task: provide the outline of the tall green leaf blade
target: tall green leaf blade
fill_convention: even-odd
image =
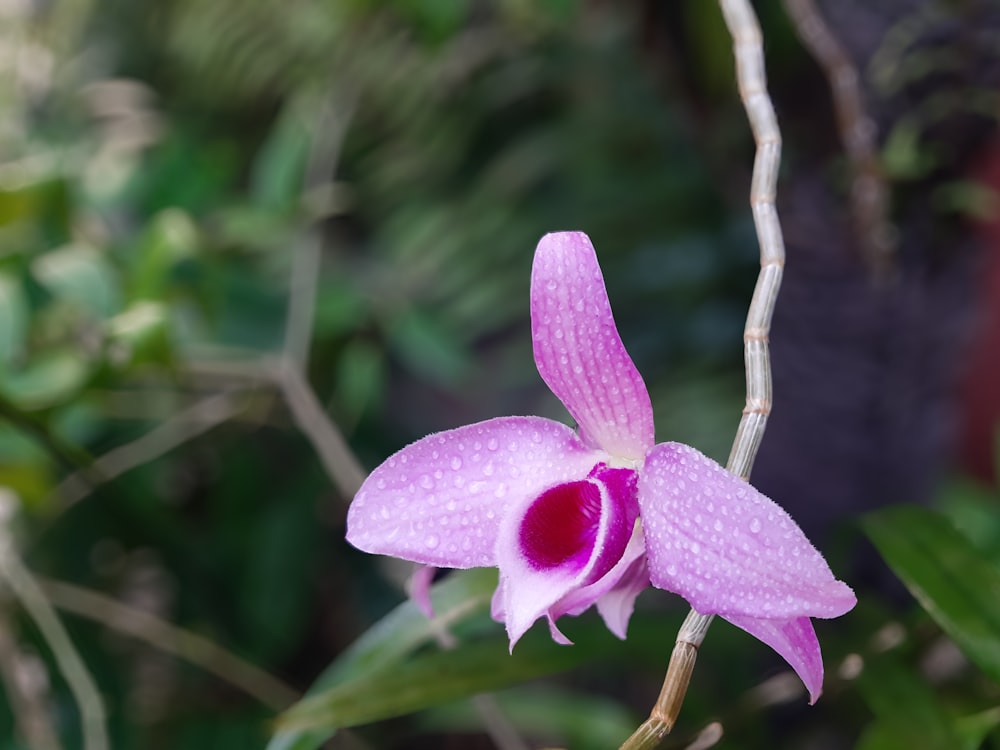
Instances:
[[[1000,569],[986,558],[938,512],[914,506],[901,506],[887,509],[868,515],[863,522],[864,528],[886,561],[928,613],[974,663],[995,680],[1000,681]]]
[[[508,641],[503,634],[491,638],[459,646],[453,650],[422,653],[389,670],[380,672],[369,678],[340,685],[303,700],[279,718],[279,726],[304,729],[320,727],[337,729],[355,726],[410,713],[437,704],[495,690],[572,667],[589,656],[585,649],[563,647],[534,638],[520,644],[513,654],[508,653]]]
[[[373,626],[331,664],[314,683],[303,703],[312,697],[343,685],[366,679],[391,667],[433,639],[436,630],[449,627],[469,617],[487,611],[497,580],[496,570],[483,568],[455,572],[432,588],[431,594],[435,615],[434,619],[429,619],[410,601],[404,602]],[[280,729],[267,745],[267,750],[311,750],[318,747],[337,730],[331,726],[317,729],[294,728]]]

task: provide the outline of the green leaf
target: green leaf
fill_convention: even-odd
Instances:
[[[552,685],[546,685],[539,690],[527,686],[495,695],[503,714],[517,727],[527,734],[546,738],[549,743],[580,750],[604,750],[618,746],[641,723],[642,718],[616,701],[575,691],[564,690]],[[424,712],[419,721],[421,728],[447,733],[481,731],[482,720],[468,701],[440,706]]]
[[[366,409],[377,401],[383,390],[385,377],[382,351],[371,343],[359,338],[347,344],[340,357],[337,366],[337,384],[336,391],[342,409],[352,421],[357,420]]]
[[[432,587],[431,593],[435,616],[430,620],[409,600],[400,605],[373,626],[331,664],[309,690],[306,701],[342,685],[362,680],[397,664],[420,647],[432,641],[438,628],[451,626],[474,615],[486,612],[497,582],[496,569],[472,569],[452,573],[442,582]],[[336,727],[329,726],[321,729],[282,729],[275,734],[266,750],[311,750],[318,747],[335,732]]]
[[[410,371],[438,385],[454,385],[463,379],[471,367],[469,355],[454,335],[430,315],[412,309],[398,318],[390,332],[390,342],[394,350]]]
[[[1000,706],[998,706],[969,716],[960,718],[957,723],[958,732],[961,738],[963,750],[975,750],[981,746],[988,734],[1000,725]]]
[[[95,248],[79,245],[70,245],[41,255],[32,263],[32,270],[35,276],[55,297],[67,300],[98,317],[105,318],[117,311],[120,305],[120,295],[119,282],[114,268]]]
[[[21,285],[17,279],[13,278],[8,274],[0,274],[0,364],[7,364],[20,355],[23,350],[26,338],[29,320],[29,310],[27,301]]]
[[[1000,569],[976,550],[968,539],[961,535],[948,520],[938,512],[915,506],[898,506],[868,515],[863,522],[864,529],[886,561],[928,613],[974,663],[995,680],[1000,681]]]
[[[959,747],[959,739],[955,726],[927,684],[905,669],[893,653],[886,653],[868,660],[858,682],[860,690],[876,718],[876,722],[868,728],[859,747],[865,750],[905,750],[916,747],[926,750],[952,750]]]
[[[90,364],[76,351],[67,348],[48,351],[36,357],[25,367],[15,372],[0,372],[0,391],[21,409],[31,410],[46,408],[68,400],[83,386],[91,372]]]
[[[302,173],[309,151],[309,135],[304,123],[301,108],[293,105],[286,108],[260,150],[252,166],[250,192],[253,201],[258,207],[283,210],[294,204],[302,189]]]
[[[133,286],[133,298],[160,300],[171,285],[175,269],[181,261],[196,255],[198,240],[197,228],[188,214],[178,209],[168,209],[159,213],[153,220],[134,251]]]
[[[150,301],[139,301],[132,304],[124,311],[107,321],[106,326],[109,354],[115,365],[124,368],[138,364],[151,362],[165,364],[170,362],[172,352],[168,311],[165,305]]]
[[[507,687],[525,681],[565,670],[593,658],[594,651],[578,641],[572,648],[555,644],[543,629],[536,629],[519,642],[513,653],[509,653],[509,642],[505,634],[499,633],[492,637],[461,644],[452,650],[423,652],[393,667],[329,689],[303,700],[279,718],[279,727],[303,729],[318,728],[341,729],[414,712],[427,707]]]

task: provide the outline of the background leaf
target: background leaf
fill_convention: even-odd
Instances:
[[[995,680],[1000,681],[1000,568],[987,559],[939,512],[917,506],[898,506],[865,516],[863,527],[886,561],[922,606],[969,658]]]

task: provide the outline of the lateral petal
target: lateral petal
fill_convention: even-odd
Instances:
[[[782,619],[806,616],[829,618],[844,614],[857,603],[851,588],[835,579],[826,562],[784,510],[748,484],[691,447],[676,442],[657,445],[648,456],[639,480],[639,501],[646,540],[650,579],[654,586],[680,594],[700,613]]]
[[[810,696],[809,704],[814,704],[821,694],[824,674],[824,668],[819,643],[810,619],[805,617],[782,620],[762,619],[733,615],[722,615],[725,619],[770,646],[786,660],[803,682]]]
[[[562,232],[545,235],[536,247],[531,282],[531,317],[535,361],[540,375],[578,423],[581,437],[590,445],[622,458],[639,461],[654,442],[653,416],[649,395],[641,377],[623,345],[614,321],[603,278],[594,249],[586,234],[579,232]]]
[[[503,417],[427,436],[395,453],[369,475],[349,507],[346,539],[359,549],[440,567],[463,568],[497,565],[495,553],[499,523],[508,505],[536,496],[546,488],[565,481],[584,477],[603,456],[587,448],[570,428],[557,422],[537,417]]]

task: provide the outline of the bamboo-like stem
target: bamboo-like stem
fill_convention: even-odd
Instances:
[[[800,39],[823,70],[830,85],[841,139],[851,170],[850,204],[863,259],[875,279],[883,279],[890,273],[896,253],[895,232],[888,218],[889,193],[885,180],[878,151],[876,125],[866,111],[859,72],[842,46],[825,21],[813,0],[784,0],[784,7]]]
[[[772,391],[768,338],[774,308],[783,273],[785,254],[784,243],[775,203],[776,187],[781,155],[781,136],[772,102],[767,91],[761,29],[749,0],[718,0],[732,38],[738,87],[756,143],[756,153],[751,181],[750,204],[760,249],[761,268],[749,307],[744,332],[744,352],[746,375],[746,401],[727,465],[728,470],[748,480],[763,435],[771,407]],[[712,615],[701,615],[692,608],[679,631],[660,695],[647,721],[621,746],[620,750],[643,750],[655,748],[676,722],[694,667],[698,650],[713,619]]]

